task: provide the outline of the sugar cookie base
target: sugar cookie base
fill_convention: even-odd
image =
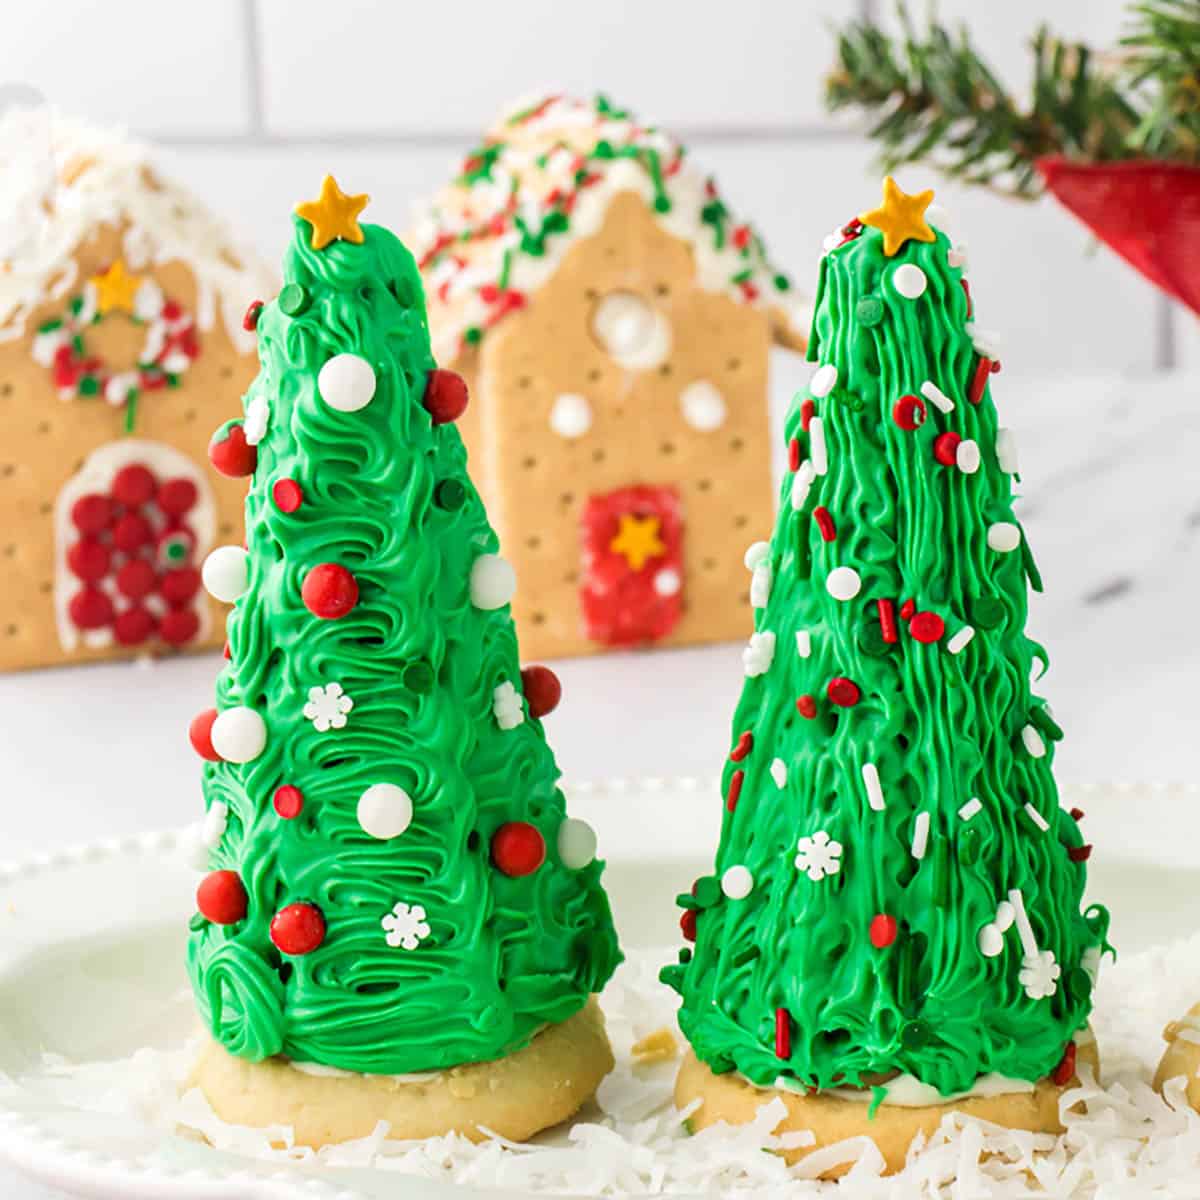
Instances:
[[[1200,1043],[1181,1037],[1182,1023],[1172,1021],[1164,1030],[1163,1037],[1168,1044],[1154,1077],[1154,1088],[1161,1093],[1167,1081],[1183,1076],[1186,1080],[1185,1094],[1188,1103],[1200,1112]],[[1200,1028],[1200,1002],[1189,1010],[1187,1016],[1193,1029]]]
[[[291,1126],[295,1145],[316,1148],[370,1136],[381,1120],[390,1124],[390,1138],[408,1140],[458,1133],[474,1141],[486,1140],[489,1132],[520,1142],[575,1115],[615,1065],[600,1007],[593,998],[580,1012],[560,1024],[546,1028],[528,1046],[500,1060],[457,1067],[417,1080],[379,1076],[314,1076],[303,1073],[280,1058],[254,1063],[234,1057],[216,1042],[208,1042],[185,1087],[199,1087],[218,1116],[228,1123],[253,1127]]]
[[[1058,1134],[1064,1129],[1059,1119],[1059,1097],[1078,1082],[1074,1080],[1063,1088],[1044,1078],[1032,1092],[970,1098],[933,1106],[910,1107],[882,1104],[873,1117],[868,1117],[869,1103],[825,1095],[805,1095],[780,1089],[759,1089],[734,1072],[716,1076],[689,1051],[680,1069],[675,1088],[675,1103],[680,1110],[700,1099],[701,1105],[689,1118],[694,1133],[722,1121],[739,1125],[752,1121],[760,1107],[778,1096],[789,1111],[774,1133],[811,1131],[815,1137],[813,1145],[779,1151],[790,1165],[818,1149],[863,1135],[872,1139],[886,1162],[885,1174],[895,1174],[904,1168],[909,1147],[917,1134],[932,1135],[947,1114],[957,1112],[1009,1128]],[[1078,1045],[1078,1059],[1098,1072],[1099,1060],[1095,1041]],[[819,1178],[832,1179],[844,1174],[853,1163],[842,1163],[822,1172]]]

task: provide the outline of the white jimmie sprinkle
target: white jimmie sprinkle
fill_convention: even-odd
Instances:
[[[1034,824],[1043,832],[1049,831],[1049,824],[1031,803],[1027,802],[1024,806],[1024,810]]]
[[[923,859],[927,849],[930,824],[930,814],[926,812],[920,812],[915,819],[911,852],[913,858],[919,861]]]
[[[818,477],[826,474],[828,467],[828,457],[822,418],[813,416],[809,426],[810,452],[813,470]]]
[[[927,380],[920,385],[920,393],[944,413],[951,413],[955,407],[953,400],[949,397],[934,384]]]
[[[975,635],[975,629],[968,625],[959,630],[947,641],[947,649],[950,654],[957,655],[971,642]]]
[[[803,508],[816,474],[811,460],[806,460],[800,464],[794,475],[791,491],[791,503],[794,511]]]
[[[810,630],[798,630],[796,633],[797,654],[802,658],[810,658],[812,650],[812,642]]]
[[[977,798],[972,798],[961,807],[958,811],[958,815],[963,821],[968,822],[976,816],[982,809],[982,802]]]
[[[886,808],[886,804],[877,768],[874,763],[868,762],[862,766],[862,773],[867,793],[868,802],[871,809],[875,811],[882,811]]]
[[[1016,924],[1022,945],[1025,954],[1032,956],[1038,953],[1037,943],[1027,914],[1021,889],[1012,889],[1008,895],[1009,901],[1013,906]]]
[[[775,758],[770,765],[770,774],[778,789],[783,789],[787,783],[788,775],[788,770],[784,761],[780,758]]]

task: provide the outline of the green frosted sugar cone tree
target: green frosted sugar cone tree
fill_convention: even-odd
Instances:
[[[1011,503],[1016,464],[1013,437],[999,425],[988,381],[997,366],[976,340],[964,257],[923,214],[933,195],[907,196],[887,180],[883,206],[849,223],[826,243],[809,352],[820,366],[786,418],[789,464],[773,538],[748,553],[756,618],[723,786],[725,809],[715,872],[682,898],[684,932],[696,942],[663,975],[682,995],[681,1024],[699,1058],[717,1072],[736,1070],[758,1085],[861,1086],[903,1074],[944,1095],[967,1091],[984,1075],[1022,1081],[1071,1076],[1074,1036],[1086,1023],[1109,918],[1100,906],[1081,912],[1087,856],[1076,817],[1060,808],[1050,764],[1060,729],[1029,683],[1044,654],[1026,635],[1027,585],[1041,585]]]
[[[400,1074],[498,1058],[527,1044],[542,1026],[573,1016],[608,979],[620,958],[589,828],[566,817],[557,768],[539,719],[557,700],[557,681],[544,667],[521,671],[508,602],[514,582],[466,469],[466,453],[453,421],[467,402],[460,378],[433,368],[420,278],[411,255],[389,231],[355,220],[367,197],[346,197],[328,178],[319,200],[299,207],[279,297],[246,315],[257,326],[261,371],[247,394],[245,420],[215,437],[211,456],[222,471],[252,474],[246,504],[247,548],[225,547],[205,563],[205,583],[216,595],[235,602],[216,706],[193,721],[191,739],[203,757],[209,873],[200,887],[187,958],[200,1013],[215,1037],[233,1054],[255,1061],[276,1054],[355,1072]]]

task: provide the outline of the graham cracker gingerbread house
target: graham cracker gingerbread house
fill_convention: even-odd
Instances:
[[[608,103],[550,96],[520,107],[500,120],[433,203],[409,241],[424,274],[435,357],[467,379],[473,401],[459,424],[469,449],[471,470],[519,580],[513,607],[524,649],[534,656],[565,656],[651,643],[669,645],[741,638],[753,628],[743,550],[772,527],[775,497],[769,469],[768,356],[772,342],[803,350],[809,310],[768,260],[761,238],[729,211],[713,181],[690,164],[680,144]]]
[[[0,509],[5,517],[0,549],[8,571],[0,602],[0,670],[115,658],[223,643],[223,608],[205,596],[198,567],[212,545],[240,538],[242,486],[214,474],[208,465],[208,436],[255,374],[254,334],[241,328],[248,303],[275,288],[270,272],[234,249],[226,228],[185,192],[154,173],[144,146],[45,111],[17,110],[0,117],[0,423],[6,431],[0,451]]]

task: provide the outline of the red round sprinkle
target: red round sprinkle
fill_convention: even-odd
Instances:
[[[135,463],[127,466],[118,471],[112,480],[111,489],[113,498],[119,503],[129,507],[137,507],[149,502],[154,496],[157,489],[156,479],[150,470],[144,465]]]
[[[292,903],[279,911],[272,920],[269,933],[272,941],[282,953],[293,956],[300,956],[310,953],[319,947],[325,939],[326,923],[322,913],[315,905],[306,902]]]
[[[102,579],[108,574],[111,562],[111,553],[107,546],[91,538],[84,538],[70,546],[67,556],[67,562],[72,573],[82,580],[92,582]]]
[[[303,794],[299,788],[292,785],[282,785],[275,791],[273,799],[273,806],[280,817],[286,819],[294,819],[302,812],[304,802]]]
[[[883,949],[893,944],[897,938],[898,926],[896,919],[888,914],[877,914],[871,921],[869,929],[869,935],[872,945],[878,949]]]
[[[160,509],[168,515],[176,517],[182,516],[194,506],[198,497],[198,490],[194,482],[186,478],[174,478],[163,483],[158,492],[157,503]]]
[[[104,495],[93,493],[80,497],[72,506],[71,515],[72,522],[81,533],[95,535],[101,533],[108,527],[113,515],[113,507],[111,501]]]
[[[196,613],[189,609],[169,611],[162,617],[159,630],[160,636],[165,643],[172,646],[181,646],[195,638],[199,631],[200,622]]]
[[[828,510],[825,506],[819,506],[813,510],[813,517],[817,524],[823,540],[829,542],[836,540],[837,534],[833,519]]]
[[[155,619],[149,611],[139,606],[133,606],[118,614],[113,623],[113,633],[116,643],[123,646],[135,646],[143,643],[153,634],[155,627]]]
[[[177,608],[187,603],[195,596],[201,585],[201,573],[196,567],[180,567],[164,573],[159,584],[159,592],[170,607]]]
[[[909,394],[901,397],[894,404],[892,414],[894,422],[903,430],[912,431],[924,424],[927,412],[924,402],[917,396]]]
[[[945,622],[938,614],[926,611],[918,612],[912,617],[909,627],[910,634],[917,641],[928,644],[937,642],[942,638],[945,632]]]
[[[851,707],[857,704],[861,697],[861,692],[857,684],[845,677],[836,677],[829,682],[827,693],[831,702],[840,707]]]
[[[120,517],[113,526],[112,536],[115,547],[127,554],[135,552],[150,542],[153,537],[153,530],[148,520],[139,513],[129,512]]]
[[[957,449],[962,440],[961,436],[957,432],[948,431],[938,435],[934,442],[933,450],[936,461],[943,465],[952,466],[956,464],[957,458]]]
[[[303,502],[303,491],[299,483],[290,478],[282,478],[274,483],[272,490],[272,496],[276,507],[281,513],[289,514],[298,510]]]
[[[88,587],[77,592],[70,602],[68,608],[69,615],[74,625],[80,630],[91,630],[105,627],[112,621],[114,613],[112,601],[105,592]]]
[[[680,926],[683,937],[686,941],[695,943],[697,934],[697,921],[698,917],[697,910],[693,909],[686,909],[681,916],[680,921]]]
[[[349,613],[358,602],[359,594],[358,584],[353,574],[338,563],[322,563],[309,570],[302,583],[302,599],[307,609],[315,616],[321,619],[332,620],[340,619]]]
[[[156,572],[152,564],[146,559],[137,558],[125,562],[118,570],[116,576],[116,585],[121,594],[127,598],[137,600],[149,595],[155,588],[158,581]]]
[[[214,468],[220,473],[229,477],[245,477],[253,474],[257,465],[257,448],[247,443],[242,425],[239,421],[228,427],[223,438],[219,430],[210,442],[208,449],[209,460]]]
[[[190,722],[188,733],[189,739],[194,750],[205,760],[213,762],[221,761],[221,757],[212,744],[211,729],[219,713],[215,707],[201,711]]]
[[[441,369],[435,369],[428,374],[423,401],[424,406],[430,414],[435,425],[447,423],[457,420],[466,410],[469,400],[467,385],[460,375],[452,371]]]
[[[796,702],[796,706],[801,715],[807,719],[814,719],[817,714],[817,705],[815,699],[812,695],[806,694],[798,698]]]
[[[1066,1045],[1061,1059],[1051,1076],[1052,1082],[1059,1087],[1065,1087],[1075,1075],[1076,1071],[1077,1050],[1074,1041]]]
[[[526,822],[508,822],[501,826],[492,837],[490,850],[493,863],[503,873],[511,877],[523,877],[537,871],[544,862],[546,854],[544,839],[539,831],[532,825]]]
[[[234,924],[244,919],[248,909],[248,897],[244,886],[237,873],[231,870],[221,870],[209,874],[201,881],[196,894],[197,907],[204,917],[215,924],[222,925]]]
[[[553,712],[561,701],[562,693],[562,685],[556,674],[549,667],[535,665],[521,669],[522,690],[533,718],[539,719]]]
[[[260,300],[254,300],[248,307],[244,315],[242,325],[244,330],[249,331],[255,330],[264,307],[264,303]]]
[[[741,762],[750,754],[753,748],[754,739],[751,731],[745,731],[740,734],[738,741],[728,757],[735,762]]]

